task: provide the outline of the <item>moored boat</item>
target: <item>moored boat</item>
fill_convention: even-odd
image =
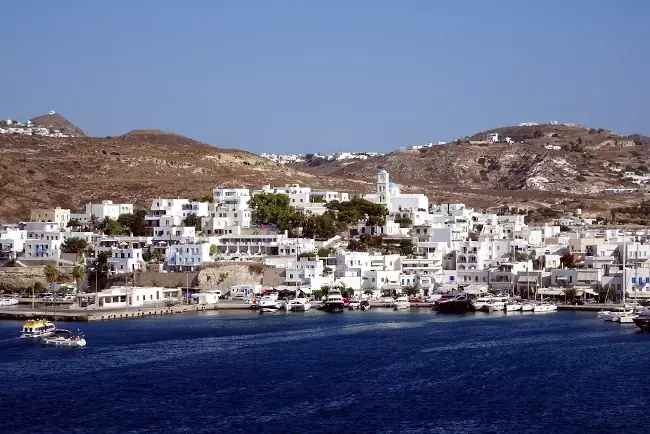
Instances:
[[[410,303],[407,297],[405,296],[401,296],[397,298],[393,304],[393,306],[395,310],[402,309],[406,309],[410,308]]]
[[[9,306],[16,305],[20,302],[19,301],[17,298],[9,297],[6,298],[0,298],[0,306]]]
[[[259,309],[263,312],[277,312],[283,305],[278,301],[278,297],[277,293],[272,293],[274,294],[269,294],[262,297],[257,304]]]
[[[440,313],[462,313],[471,312],[475,310],[474,306],[467,296],[463,295],[460,295],[452,299],[438,302],[435,306],[435,309]]]
[[[535,305],[533,311],[536,312],[550,312],[557,311],[557,306],[554,304],[544,302]]]
[[[297,312],[304,312],[310,310],[311,304],[308,299],[304,298],[297,298],[287,302],[286,307],[286,311]]]
[[[360,303],[360,309],[366,311],[364,310],[369,310],[371,307],[370,302],[367,300],[362,300]]]
[[[642,312],[635,318],[633,318],[633,323],[642,330],[645,331],[650,331],[650,310],[647,310]]]
[[[507,297],[492,297],[490,301],[486,304],[483,310],[487,309],[490,312],[496,312],[503,311],[505,308],[507,301]]]
[[[514,302],[510,302],[505,305],[505,311],[508,312],[518,312],[522,310],[522,306],[520,303]]]
[[[344,308],[344,301],[342,296],[340,290],[336,289],[330,289],[327,295],[327,298],[324,304],[324,310],[328,312],[343,312]]]
[[[524,312],[530,312],[534,311],[534,309],[535,305],[529,302],[525,302],[521,304],[521,311]]]

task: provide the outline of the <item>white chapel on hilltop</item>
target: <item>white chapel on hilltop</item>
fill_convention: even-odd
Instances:
[[[389,181],[389,173],[384,169],[380,169],[377,175],[376,190],[376,194],[369,194],[364,196],[365,199],[371,202],[385,205],[389,213],[410,212],[415,213],[419,211],[428,212],[428,198],[422,194],[402,194],[398,185]]]

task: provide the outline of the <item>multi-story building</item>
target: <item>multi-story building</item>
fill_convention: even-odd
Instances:
[[[200,243],[192,242],[188,242],[170,246],[167,252],[166,260],[167,268],[170,270],[182,272],[183,271],[193,271],[204,262],[211,262],[210,251],[211,244],[206,242]]]
[[[60,229],[65,229],[70,219],[71,214],[69,209],[62,209],[60,206],[55,208],[37,209],[32,210],[30,214],[30,222],[52,222],[57,223]]]
[[[86,223],[90,222],[93,216],[100,221],[106,219],[104,218],[116,219],[123,214],[131,214],[134,212],[134,208],[133,204],[118,204],[114,203],[110,200],[103,200],[100,204],[86,203],[84,213],[72,213],[70,216],[71,219],[75,219],[82,223]]]
[[[145,262],[142,257],[142,248],[116,248],[114,247],[110,249],[111,255],[107,260],[111,273],[118,274],[127,273],[142,270],[144,262]]]

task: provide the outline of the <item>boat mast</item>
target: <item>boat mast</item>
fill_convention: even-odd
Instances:
[[[624,231],[623,250],[623,256],[622,260],[623,272],[622,276],[623,278],[623,283],[622,287],[623,293],[622,297],[623,309],[625,309],[625,296],[627,283],[626,274],[626,253],[627,249],[626,240],[626,234]]]

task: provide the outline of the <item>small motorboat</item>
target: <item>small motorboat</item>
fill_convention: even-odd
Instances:
[[[519,309],[523,312],[530,312],[534,311],[534,309],[535,305],[529,302],[525,302],[521,304],[521,309]]]
[[[86,341],[82,333],[74,333],[68,330],[60,329],[56,329],[52,335],[47,337],[43,337],[42,340],[43,344],[48,345],[60,347],[82,347],[86,346]]]
[[[355,310],[360,309],[361,304],[359,300],[357,299],[350,299],[349,303],[348,304],[348,309],[351,310]]]
[[[286,303],[285,307],[287,311],[294,312],[304,312],[310,310],[312,304],[305,298],[297,298],[291,300]]]
[[[393,304],[394,309],[397,310],[402,309],[406,309],[410,308],[410,303],[407,297],[405,296],[401,296],[397,298]]]
[[[364,311],[367,310],[369,310],[371,307],[370,302],[367,300],[362,300],[360,303],[360,309]]]
[[[4,306],[10,306],[17,305],[19,302],[18,298],[8,297],[6,298],[0,298],[0,306],[6,307]]]
[[[276,312],[281,309],[282,305],[278,300],[278,295],[274,293],[275,294],[264,295],[260,300],[257,305],[261,312]]]

